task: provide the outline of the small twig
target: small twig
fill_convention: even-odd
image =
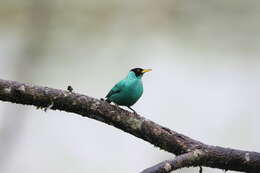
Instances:
[[[69,85],[67,88],[67,89],[69,92],[73,92],[73,90],[72,86]]]
[[[199,169],[199,173],[202,173],[203,171],[203,169],[200,165]]]
[[[160,163],[152,167],[146,169],[141,172],[142,173],[169,173],[174,170],[180,169],[186,167],[196,166],[198,163],[197,161],[201,159],[204,155],[202,151],[198,150],[196,150],[196,151],[183,154],[175,157],[175,159],[171,160],[167,160]]]
[[[51,109],[53,107],[54,103],[52,101],[51,104],[43,109],[46,113],[47,111],[47,110]]]

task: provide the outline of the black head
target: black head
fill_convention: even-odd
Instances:
[[[135,73],[136,77],[143,75],[143,69],[141,68],[136,68],[129,70],[132,71]]]
[[[136,68],[129,70],[132,71],[135,73],[136,77],[142,76],[144,73],[151,71],[151,69],[145,69],[139,68]]]

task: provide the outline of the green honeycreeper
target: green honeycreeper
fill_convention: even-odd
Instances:
[[[151,69],[133,68],[135,69],[131,69],[126,77],[117,83],[110,91],[106,96],[106,101],[110,103],[113,102],[118,105],[126,106],[127,107],[133,111],[135,113],[136,113],[134,109],[131,108],[131,106],[135,104],[142,95],[143,93],[143,87],[142,78],[144,73],[151,71]]]

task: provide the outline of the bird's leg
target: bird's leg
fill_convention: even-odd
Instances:
[[[132,110],[134,114],[137,114],[137,112],[129,106],[126,106],[131,110]]]

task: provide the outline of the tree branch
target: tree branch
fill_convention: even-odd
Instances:
[[[3,80],[0,79],[0,100],[15,103],[27,105],[33,105],[37,107],[45,108],[47,107],[54,110],[58,110],[75,113],[88,118],[94,119],[113,126],[124,131],[144,140],[160,148],[178,156],[175,160],[181,158],[186,158],[196,151],[199,151],[198,158],[191,164],[183,164],[183,166],[203,166],[228,170],[248,172],[260,172],[260,153],[237,150],[207,145],[155,123],[139,115],[135,114],[103,101],[84,95],[62,90],[45,87],[31,85],[13,81]],[[191,161],[182,161],[186,163]]]

